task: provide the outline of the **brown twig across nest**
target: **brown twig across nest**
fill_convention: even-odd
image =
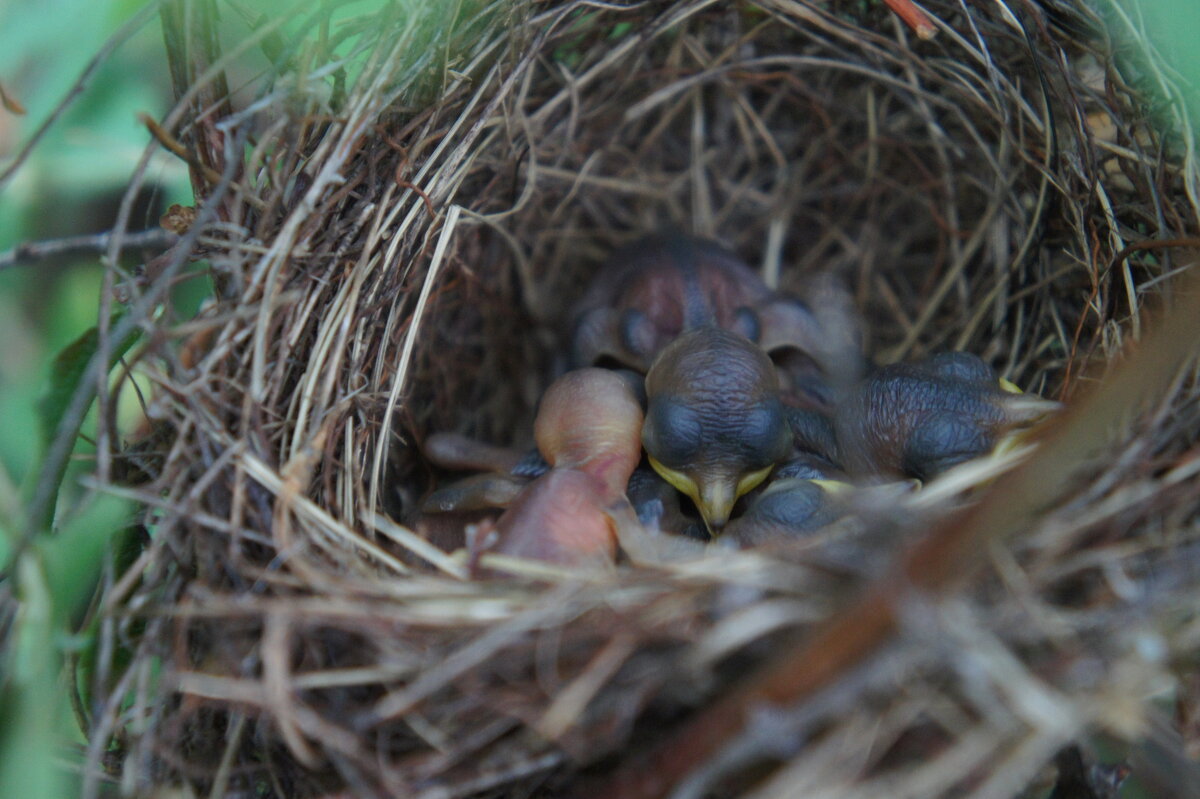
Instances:
[[[1057,490],[1039,493],[1000,478],[1023,522],[1007,536],[960,537],[982,565],[965,586],[886,565],[977,497],[1016,457],[979,463],[788,546],[581,574],[537,564],[508,564],[512,579],[466,580],[464,564],[408,528],[416,502],[440,479],[418,454],[424,435],[450,429],[506,445],[528,446],[534,405],[559,359],[569,303],[611,249],[646,232],[673,227],[720,239],[779,286],[799,291],[815,274],[832,274],[852,288],[880,361],[957,347],[981,354],[1014,382],[1071,403],[1148,324],[1142,316],[1190,262],[1199,220],[1191,151],[1153,126],[1132,80],[1157,77],[1153,61],[1118,64],[1100,21],[1081,0],[924,4],[940,32],[920,41],[882,5],[808,0],[480,3],[390,6],[362,16],[259,23],[247,36],[274,57],[252,98],[232,103],[216,77],[232,65],[197,21],[168,18],[169,42],[185,98],[153,132],[192,163],[200,213],[172,218],[187,236],[123,288],[136,301],[190,260],[208,261],[217,295],[193,320],[147,312],[145,344],[127,361],[148,392],[145,426],[100,464],[111,490],[143,502],[149,543],[133,564],[104,585],[101,659],[84,678],[92,709],[88,796],[110,778],[144,796],[177,785],[204,796],[519,796],[648,795],[1003,797],[1034,791],[1060,749],[1109,739],[1156,795],[1188,795],[1186,758],[1200,753],[1200,681],[1196,677],[1200,412],[1194,373],[1178,376],[1177,339],[1158,380],[1172,379],[1148,413],[1084,433],[1107,450],[1067,456]],[[818,670],[819,651],[796,660],[797,642],[863,637],[836,625],[882,619],[837,611],[861,593],[886,599],[886,623],[858,656],[822,661],[825,676],[802,691],[773,691],[781,672]],[[968,560],[928,544],[923,568],[953,572]]]

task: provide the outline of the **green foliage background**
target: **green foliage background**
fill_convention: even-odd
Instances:
[[[89,471],[89,445],[81,439],[66,479],[54,530],[31,528],[24,508],[44,450],[37,413],[57,407],[44,401],[48,393],[71,391],[79,360],[90,354],[85,335],[97,319],[102,270],[98,256],[33,264],[0,272],[0,568],[6,569],[0,599],[13,614],[0,614],[0,797],[55,797],[75,794],[76,777],[70,767],[81,762],[82,736],[70,712],[63,663],[69,653],[85,653],[92,642],[89,629],[76,629],[96,579],[109,555],[111,535],[130,524],[133,509],[120,501],[75,490],[79,477]],[[159,21],[154,17],[109,58],[0,194],[0,252],[21,242],[98,232],[111,227],[119,198],[149,138],[136,114],[161,118],[172,101]],[[0,108],[0,169],[4,168],[67,93],[105,41],[144,6],[139,0],[0,0],[0,86],[27,110],[22,116]],[[1194,0],[1090,0],[1111,22],[1116,39],[1127,41],[1132,30],[1145,30],[1167,64],[1183,78],[1194,124],[1200,122],[1200,50],[1194,43],[1200,28],[1200,4]],[[159,205],[192,202],[185,168],[175,159],[162,155],[153,162],[149,179],[160,188]],[[245,10],[277,16],[285,6],[278,1],[243,2]],[[34,545],[12,564],[14,548],[27,531],[35,532]],[[233,90],[252,82],[253,64],[230,78]],[[134,228],[154,227],[158,217],[153,208],[131,222]],[[1154,91],[1162,76],[1147,68],[1138,82]],[[51,377],[56,354],[67,350],[55,379]],[[445,3],[450,0],[392,0],[400,4]],[[227,20],[239,18],[225,3],[218,4]],[[1171,101],[1160,94],[1160,112]]]
[[[152,20],[102,65],[83,93],[49,132],[0,194],[0,252],[21,242],[103,231],[112,224],[117,202],[148,139],[136,116],[139,111],[161,117],[171,101],[159,26]],[[55,353],[96,323],[101,272],[98,256],[30,265],[0,273],[0,393],[0,417],[10,422],[0,426],[0,464],[17,483],[25,478],[37,454],[37,427],[30,418]],[[100,46],[142,5],[128,0],[47,0],[0,0],[0,85],[27,110],[22,117],[0,110],[0,165],[5,165],[66,95]],[[152,178],[162,186],[168,202],[189,202],[186,169],[160,158],[152,169]],[[138,219],[133,225],[154,224],[154,220]]]
[[[32,526],[25,507],[46,446],[39,411],[56,424],[62,406],[45,398],[72,391],[79,367],[94,350],[84,335],[97,321],[102,270],[98,255],[41,262],[0,272],[0,511],[0,563],[7,569],[5,601],[15,613],[0,645],[0,797],[64,797],[76,794],[77,779],[69,767],[82,761],[83,736],[71,712],[63,663],[68,654],[85,654],[94,641],[90,629],[77,630],[115,533],[129,526],[132,509],[125,502],[76,489],[79,476],[90,471],[90,444],[81,439],[67,477],[72,505],[61,504],[54,532]],[[91,81],[0,192],[0,252],[22,242],[99,232],[111,227],[122,192],[148,139],[136,116],[141,111],[160,118],[172,101],[158,22],[153,18],[99,67]],[[0,169],[4,168],[68,93],[102,44],[143,5],[127,0],[0,0],[0,86],[27,112],[20,116],[0,108]],[[185,167],[163,158],[154,162],[150,178],[161,187],[163,202],[191,202]],[[32,546],[13,564],[13,551],[29,530],[37,534]],[[65,350],[57,379],[51,380],[57,353]],[[136,227],[154,226],[156,219],[134,219]]]

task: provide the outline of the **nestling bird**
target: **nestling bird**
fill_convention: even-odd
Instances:
[[[645,373],[663,347],[687,330],[710,325],[734,332],[762,346],[768,352],[788,348],[809,353],[821,333],[810,310],[802,301],[770,290],[753,269],[715,241],[681,234],[652,234],[616,252],[595,277],[581,301],[573,309],[572,359],[575,366],[620,365]]]
[[[605,511],[607,503],[603,482],[583,471],[563,468],[550,470],[524,488],[495,523],[496,541],[489,551],[511,556],[572,566],[611,562],[615,559],[617,542],[613,521]]]
[[[838,518],[847,510],[844,499],[854,488],[843,473],[823,458],[809,453],[801,453],[775,468],[765,488],[748,497],[749,503],[745,511],[726,526],[725,535],[744,547],[760,545],[785,539],[800,537],[824,527]]]
[[[553,383],[543,395],[534,428],[538,450],[552,468],[524,489],[495,524],[499,539],[495,552],[565,564],[579,564],[600,556],[609,561],[615,557],[617,543],[613,518],[605,510],[623,496],[626,485],[640,459],[643,412],[635,390],[621,374],[601,369],[591,368],[568,372]]]
[[[426,457],[432,462],[446,469],[507,473],[513,471],[521,463],[522,455],[519,451],[504,447],[494,446],[456,433],[433,433],[425,439],[422,450]]]
[[[679,491],[648,465],[640,465],[631,477],[626,489],[626,495],[642,525],[651,531],[678,535],[697,540],[707,541],[710,536],[704,523],[695,513],[684,508]]]
[[[619,372],[591,368],[568,372],[553,383],[543,395],[534,428],[538,451],[551,468],[531,481],[512,475],[478,475],[437,491],[425,503],[426,512],[457,511],[487,506],[508,508],[495,523],[496,539],[492,552],[576,566],[594,560],[611,561],[616,555],[615,523],[606,510],[623,496],[625,487],[640,458],[643,412],[636,388]],[[505,456],[497,462],[511,463],[514,459]],[[461,457],[473,459],[472,452]]]
[[[725,534],[743,547],[756,546],[785,539],[799,537],[828,525],[844,513],[845,509],[839,500],[847,492],[853,490],[851,484],[830,480],[788,477],[772,481],[770,485],[752,501],[744,513],[729,523]]]
[[[652,235],[615,252],[598,273],[574,311],[573,358],[578,365],[591,365],[608,360],[644,373],[664,345],[689,328],[707,324],[735,330],[751,340],[758,335],[758,321],[748,308],[766,299],[770,291],[747,265],[715,242],[679,234]]]
[[[535,441],[539,452],[553,469],[572,469],[587,473],[602,482],[606,498],[611,500],[623,494],[625,487],[641,456],[640,434],[643,422],[643,411],[637,384],[641,380],[624,373],[596,368],[587,368],[568,372],[553,382],[543,395],[534,424]]]
[[[1061,407],[1058,403],[1018,392],[1013,384],[1000,380],[994,371],[978,357],[964,352],[946,352],[912,363],[898,363],[876,368],[841,398],[832,416],[831,425],[837,451],[834,459],[852,476],[880,475],[913,477],[926,481],[955,465],[989,452],[1004,432],[1032,422]]]
[[[711,325],[686,331],[663,349],[646,376],[647,409],[641,437],[651,465],[662,477],[694,501],[709,530],[715,534],[725,525],[737,499],[763,481],[774,466],[790,455],[793,437],[781,399],[778,377],[767,354],[744,337]]]

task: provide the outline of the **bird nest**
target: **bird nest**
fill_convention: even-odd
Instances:
[[[883,4],[816,0],[473,3],[387,4],[356,17],[330,3],[308,17],[250,23],[233,55],[262,47],[270,63],[231,96],[210,19],[167,19],[185,97],[155,133],[189,159],[198,205],[168,215],[180,240],[125,288],[134,309],[196,261],[208,262],[215,294],[193,319],[158,311],[115,393],[141,382],[147,419],[113,456],[113,488],[144,503],[145,549],[104,587],[101,659],[89,670],[91,796],[110,778],[137,795],[404,796],[1035,796],[1076,776],[1092,789],[1122,761],[1149,790],[1181,790],[1200,751],[1197,651],[1197,381],[1176,369],[1141,415],[1105,413],[1106,365],[1154,328],[1154,313],[1199,231],[1187,130],[1152,119],[1146,85],[1171,87],[1133,35],[1118,48],[1085,0],[925,4],[938,35],[921,39]],[[882,363],[955,348],[977,353],[1015,384],[1066,403],[1065,420],[1038,451],[973,463],[913,493],[879,495],[822,533],[776,546],[583,570],[510,562],[505,575],[473,580],[461,554],[416,531],[415,508],[446,477],[420,455],[426,436],[448,430],[504,446],[529,447],[535,404],[561,361],[571,304],[614,248],[664,228],[715,238],[758,269],[767,285],[801,293],[818,277],[846,286],[866,323],[866,349]],[[1071,411],[1090,397],[1093,426]]]

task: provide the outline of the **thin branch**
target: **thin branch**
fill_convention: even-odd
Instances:
[[[113,230],[99,233],[33,242],[26,242],[0,254],[0,271],[24,265],[30,265],[47,259],[63,256],[107,251],[114,234]],[[122,244],[129,247],[169,247],[179,240],[178,234],[159,228],[120,235]]]

